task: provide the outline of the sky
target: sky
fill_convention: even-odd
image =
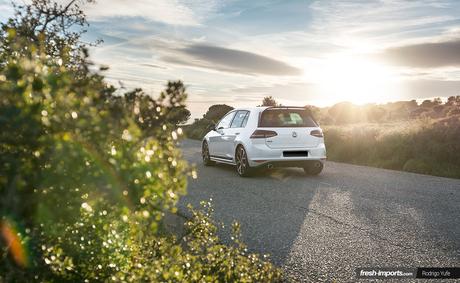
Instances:
[[[460,1],[403,1],[399,0],[361,1],[303,1],[269,0],[264,1],[226,0],[97,0],[96,4],[85,7],[90,24],[85,40],[103,39],[104,43],[90,50],[92,61],[110,67],[106,74],[107,80],[118,87],[130,88],[141,87],[147,92],[157,96],[168,80],[182,80],[187,85],[189,96],[187,103],[194,119],[200,117],[210,105],[224,103],[236,107],[259,105],[264,96],[272,96],[284,105],[307,105],[328,106],[341,101],[349,101],[360,104],[460,95]],[[10,1],[0,0],[0,21],[12,14]]]

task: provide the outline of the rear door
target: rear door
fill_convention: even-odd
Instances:
[[[216,128],[217,135],[214,136],[210,138],[209,149],[210,147],[210,155],[218,157],[222,157],[221,158],[226,156],[224,152],[224,144],[226,141],[226,130],[229,128],[233,118],[235,114],[235,111],[232,111],[224,116],[217,125]]]
[[[262,112],[259,122],[259,129],[275,131],[278,135],[265,139],[266,145],[271,148],[278,149],[283,149],[312,147],[316,147],[319,143],[320,139],[310,134],[312,130],[318,129],[318,126],[311,116],[310,112],[308,110],[301,108],[268,108]]]
[[[233,118],[229,128],[224,130],[223,145],[223,152],[227,158],[234,158],[234,150],[235,140],[241,133],[243,129],[246,125],[249,115],[249,111],[243,110],[238,110]]]

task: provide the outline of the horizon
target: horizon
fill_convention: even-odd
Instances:
[[[212,104],[226,104],[236,107],[258,105],[265,96],[272,96],[280,103],[286,105],[311,105],[326,107],[344,101],[360,104],[430,99],[436,97],[446,97],[460,94],[460,3],[453,1],[343,1],[339,3],[332,1],[270,1],[258,2],[205,0],[196,2],[182,1],[139,1],[130,4],[120,0],[102,0],[85,8],[90,25],[83,39],[90,42],[100,38],[105,42],[90,50],[91,59],[97,64],[106,65],[111,69],[104,73],[108,82],[127,89],[141,87],[148,93],[155,95],[161,91],[168,80],[182,80],[188,87],[188,108],[192,114],[191,119],[200,118]],[[11,1],[0,0],[0,17],[2,21],[12,15]]]

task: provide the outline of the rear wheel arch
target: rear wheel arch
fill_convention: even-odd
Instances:
[[[205,138],[204,137],[201,143],[202,148],[206,142],[209,146],[209,141]]]
[[[242,177],[246,177],[251,175],[252,171],[252,169],[249,164],[248,159],[247,151],[243,144],[238,144],[235,149],[235,153],[234,156],[237,173]],[[245,156],[244,165],[245,163],[244,168],[240,169],[240,164],[238,160],[238,153],[239,155],[242,148]]]
[[[202,156],[203,162],[205,166],[209,166],[214,165],[215,162],[211,160],[211,157],[209,149],[209,145],[207,141],[205,140],[203,140],[202,145]]]
[[[247,152],[246,148],[242,142],[237,142],[239,143],[236,143],[233,150],[234,154],[233,157],[235,162],[236,160],[237,151],[239,147],[243,147],[244,151],[245,149],[246,155],[247,156],[248,156],[248,152]]]

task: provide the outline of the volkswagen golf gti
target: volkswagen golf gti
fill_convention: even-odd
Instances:
[[[259,107],[235,109],[226,114],[206,135],[202,142],[202,156],[204,164],[208,166],[218,163],[235,164],[237,173],[241,176],[248,176],[255,168],[292,167],[300,167],[309,175],[317,175],[323,170],[323,162],[326,158],[326,149],[322,130],[313,118],[309,109],[301,107],[290,107],[281,106],[277,107]]]

